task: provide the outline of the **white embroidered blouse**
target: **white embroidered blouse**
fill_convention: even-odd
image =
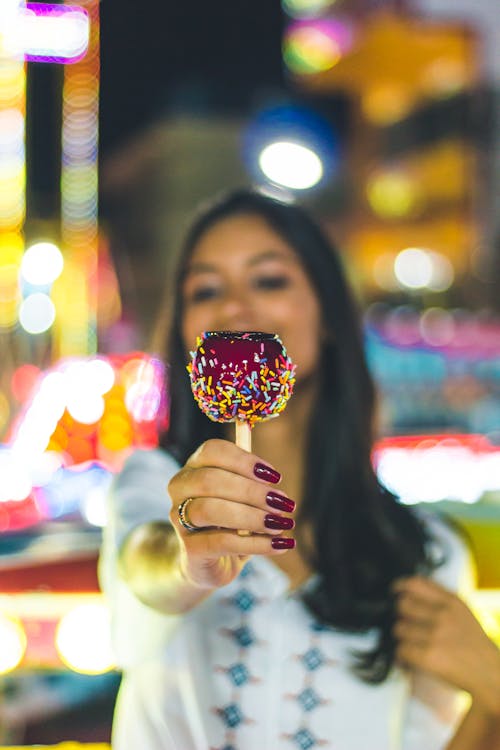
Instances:
[[[376,643],[376,632],[353,634],[336,631],[317,622],[301,601],[299,590],[289,594],[287,576],[268,559],[254,556],[238,578],[183,616],[164,616],[139,603],[116,573],[116,555],[122,541],[136,525],[152,520],[167,520],[170,502],[165,486],[178,467],[172,458],[160,450],[134,452],[113,485],[100,563],[101,583],[111,605],[115,651],[124,675],[117,703],[113,732],[113,750],[312,750],[319,747],[334,750],[443,750],[465,707],[463,695],[426,675],[406,673],[395,667],[380,686],[364,683],[351,672],[352,652],[368,650]],[[471,583],[471,567],[464,544],[442,522],[426,517],[432,532],[444,549],[448,560],[435,572],[435,579],[453,591]]]

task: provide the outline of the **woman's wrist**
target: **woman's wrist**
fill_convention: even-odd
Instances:
[[[495,647],[492,651],[491,658],[481,664],[481,683],[476,690],[472,692],[473,705],[491,718],[496,720],[500,723],[500,650]]]

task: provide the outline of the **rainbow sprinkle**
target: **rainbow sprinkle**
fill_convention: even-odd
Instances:
[[[295,368],[278,335],[253,332],[244,333],[221,331],[203,332],[197,339],[197,349],[191,353],[191,361],[187,366],[194,397],[200,408],[212,421],[220,422],[247,421],[252,428],[255,423],[279,416],[284,409],[292,393],[295,382]]]

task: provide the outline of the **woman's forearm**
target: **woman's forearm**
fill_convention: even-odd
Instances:
[[[500,653],[497,649],[491,650],[490,658],[483,660],[478,671],[478,677],[475,681],[475,689],[472,695],[472,703],[468,712],[465,716],[454,737],[445,750],[500,750]]]
[[[185,578],[182,573],[179,544],[175,531],[169,522],[151,522],[138,527],[131,532],[121,548],[118,565],[120,575],[137,598],[146,605],[166,614],[180,614],[190,610],[210,594],[211,590],[196,585]]]
[[[473,702],[468,712],[465,716],[454,737],[446,747],[446,750],[500,750],[500,712],[496,714],[485,710],[483,706]]]

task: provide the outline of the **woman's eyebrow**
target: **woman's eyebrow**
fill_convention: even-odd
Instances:
[[[249,267],[265,261],[270,260],[277,260],[286,262],[290,262],[290,258],[281,251],[277,250],[270,249],[259,254],[251,258],[248,263]]]
[[[271,249],[250,257],[247,264],[250,267],[254,266],[262,262],[276,260],[287,262],[291,259],[281,251]],[[190,264],[186,270],[186,276],[194,274],[211,273],[217,273],[219,270],[218,266],[206,262],[201,261]]]

